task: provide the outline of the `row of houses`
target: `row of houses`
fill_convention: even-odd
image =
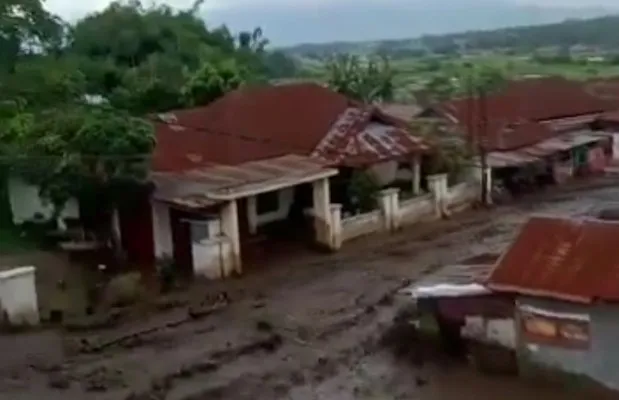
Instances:
[[[594,217],[575,219],[540,216],[529,220],[511,245],[503,254],[479,256],[456,265],[446,266],[434,274],[404,290],[405,294],[414,298],[421,314],[431,315],[437,320],[444,339],[451,347],[466,351],[481,370],[488,372],[518,373],[526,377],[545,378],[592,387],[600,386],[619,391],[619,374],[617,353],[613,351],[615,335],[619,330],[619,292],[617,282],[618,265],[612,254],[619,244],[619,223]]]
[[[474,159],[467,173],[448,183],[445,173],[436,173],[429,166],[436,148],[410,130],[411,107],[380,107],[358,103],[315,83],[238,89],[207,106],[159,114],[155,123],[157,144],[152,158],[150,179],[154,188],[116,210],[115,226],[130,264],[152,269],[158,260],[172,260],[179,270],[211,278],[227,277],[264,261],[264,257],[293,249],[300,243],[313,243],[330,250],[338,250],[345,241],[373,232],[398,230],[401,226],[443,217],[479,200],[479,183],[486,182],[489,194],[495,181],[514,175],[519,169],[551,174],[556,182],[575,174],[576,166],[584,163],[589,171],[602,168],[618,155],[614,130],[619,102],[599,95],[582,84],[554,78],[512,83],[505,90],[486,99],[485,111],[487,127],[482,138],[476,129],[481,115],[470,99],[452,101],[422,110],[419,116],[436,118],[455,126],[467,142],[483,141],[487,163]],[[49,218],[53,211],[38,198],[38,191],[15,176],[9,184],[14,223],[20,224],[36,216]],[[348,188],[359,173],[370,175],[378,190],[374,209],[362,210]],[[61,228],[79,217],[78,203],[69,200],[58,219]]]
[[[619,124],[616,111],[619,98],[619,88],[614,80],[599,80],[588,82],[579,82],[553,77],[510,82],[500,91],[481,99],[467,98],[447,102],[428,108],[421,115],[443,118],[460,127],[463,132],[467,132],[479,155],[484,154],[485,160],[478,159],[477,164],[484,167],[488,194],[497,184],[512,190],[521,181],[561,183],[574,176],[602,172],[609,163],[619,155],[616,135]]]

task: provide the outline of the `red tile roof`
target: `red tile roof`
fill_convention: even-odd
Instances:
[[[341,95],[317,84],[293,84],[289,85],[248,88],[236,90],[207,106],[168,113],[174,123],[158,123],[156,127],[157,143],[153,158],[152,169],[156,171],[179,171],[207,166],[214,163],[232,165],[290,154],[311,155],[337,121],[351,108],[366,109]],[[379,110],[369,109],[370,118],[354,123],[355,135],[362,135],[375,120],[393,128],[404,127],[405,123],[383,115]],[[398,130],[400,140],[405,134],[409,153],[421,150],[420,142],[403,130]],[[371,162],[385,157],[400,155],[383,148],[375,151],[374,158],[365,160]],[[339,147],[329,151],[334,154],[340,154],[345,148]]]
[[[498,291],[517,293],[536,296],[551,297],[569,301],[591,302],[597,299],[612,301],[619,301],[619,260],[616,256],[616,252],[619,247],[619,223],[592,219],[581,220],[546,217],[535,217],[528,221],[512,245],[498,262],[488,281],[489,288]]]
[[[548,139],[553,134],[533,122],[538,122],[590,114],[595,114],[618,108],[618,101],[611,101],[596,95],[590,91],[580,82],[570,81],[563,78],[542,78],[510,82],[500,93],[488,95],[485,100],[487,123],[486,139],[489,150],[504,150],[533,144],[540,140]],[[459,99],[444,103],[438,107],[438,111],[448,116],[467,131],[472,123],[474,127],[479,126],[480,116],[480,100],[474,102],[468,99]],[[520,123],[520,127],[507,136],[504,131],[504,126]]]

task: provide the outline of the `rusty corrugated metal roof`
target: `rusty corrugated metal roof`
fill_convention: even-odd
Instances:
[[[511,82],[500,92],[486,96],[487,131],[484,139],[489,150],[507,150],[536,143],[563,129],[561,124],[552,124],[557,120],[564,120],[570,130],[576,123],[585,124],[593,120],[589,118],[580,118],[591,114],[594,118],[598,114],[618,108],[619,98],[611,100],[598,96],[590,90],[586,84],[561,78],[552,77]],[[469,125],[479,127],[481,119],[479,102],[464,98],[443,103],[438,107],[439,111],[468,131]],[[549,123],[546,128],[535,122]],[[506,128],[514,131],[506,134]]]
[[[610,301],[619,301],[619,260],[616,256],[616,252],[619,247],[619,223],[594,219],[576,219],[549,217],[534,217],[527,222],[514,242],[498,262],[488,281],[488,286],[495,291],[518,293],[528,295],[557,298],[570,301],[589,302],[599,299]]]
[[[342,165],[353,166],[361,164],[368,164],[401,157],[424,150],[428,148],[421,139],[412,135],[404,129],[381,123],[372,121],[372,108],[363,109],[355,107],[351,107],[344,111],[312,153],[312,157],[318,158],[335,165]]]
[[[520,148],[516,150],[508,151],[495,151],[487,153],[487,162],[490,167],[498,168],[522,165],[539,161],[544,157],[563,151],[586,144],[606,139],[607,136],[602,133],[587,130],[585,131],[572,132],[541,141],[533,145]]]
[[[196,195],[212,200],[232,199],[245,196],[249,193],[256,194],[293,186],[298,184],[336,175],[338,171],[327,167],[322,162],[308,157],[295,155],[287,155],[281,157],[249,162],[234,166],[217,164],[181,172],[156,172],[151,174],[157,188],[155,198],[159,197],[158,193],[165,193],[164,197],[171,199],[195,199]]]
[[[153,155],[152,170],[157,171],[182,171],[207,166],[212,163],[234,165],[292,154],[309,156],[331,131],[333,124],[340,120],[352,108],[360,111],[355,116],[362,119],[352,121],[354,128],[346,133],[360,136],[367,135],[368,125],[372,122],[380,123],[395,128],[406,124],[391,117],[383,116],[379,110],[365,107],[327,88],[314,84],[304,84],[244,88],[231,92],[208,106],[170,112],[166,114],[174,123],[156,123],[157,145]],[[344,150],[339,145],[331,150],[330,159]],[[383,157],[386,153],[381,151],[375,159]],[[352,154],[356,162],[360,154]]]

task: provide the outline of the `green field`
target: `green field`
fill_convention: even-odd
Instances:
[[[533,56],[519,55],[485,54],[454,57],[413,57],[406,59],[391,60],[391,66],[395,73],[396,100],[405,102],[413,100],[412,92],[421,88],[436,75],[450,76],[457,76],[462,69],[465,63],[490,66],[501,70],[505,76],[511,79],[517,79],[542,76],[562,76],[569,79],[582,80],[600,77],[619,76],[619,65],[604,61],[573,60],[568,62],[539,62]],[[325,81],[326,75],[324,64],[317,60],[303,58],[301,61],[304,78]]]

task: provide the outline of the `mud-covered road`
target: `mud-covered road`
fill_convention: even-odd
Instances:
[[[536,387],[517,379],[481,376],[463,366],[439,362],[429,362],[416,366],[396,360],[378,344],[381,334],[390,326],[397,307],[392,300],[394,292],[416,278],[440,265],[478,254],[503,250],[531,213],[550,213],[564,215],[585,215],[619,199],[619,186],[541,195],[514,205],[498,207],[488,211],[471,211],[452,219],[404,231],[396,235],[368,237],[348,245],[339,254],[329,255],[308,253],[293,260],[248,273],[241,279],[214,284],[196,285],[187,297],[207,302],[202,306],[181,306],[157,314],[145,321],[136,320],[118,328],[79,334],[62,334],[54,330],[0,337],[0,399],[20,400],[127,399],[229,399],[233,400],[312,399],[514,400],[534,396],[548,400],[581,400],[584,395],[551,387]],[[228,294],[229,304],[211,309],[213,296],[223,290]]]

